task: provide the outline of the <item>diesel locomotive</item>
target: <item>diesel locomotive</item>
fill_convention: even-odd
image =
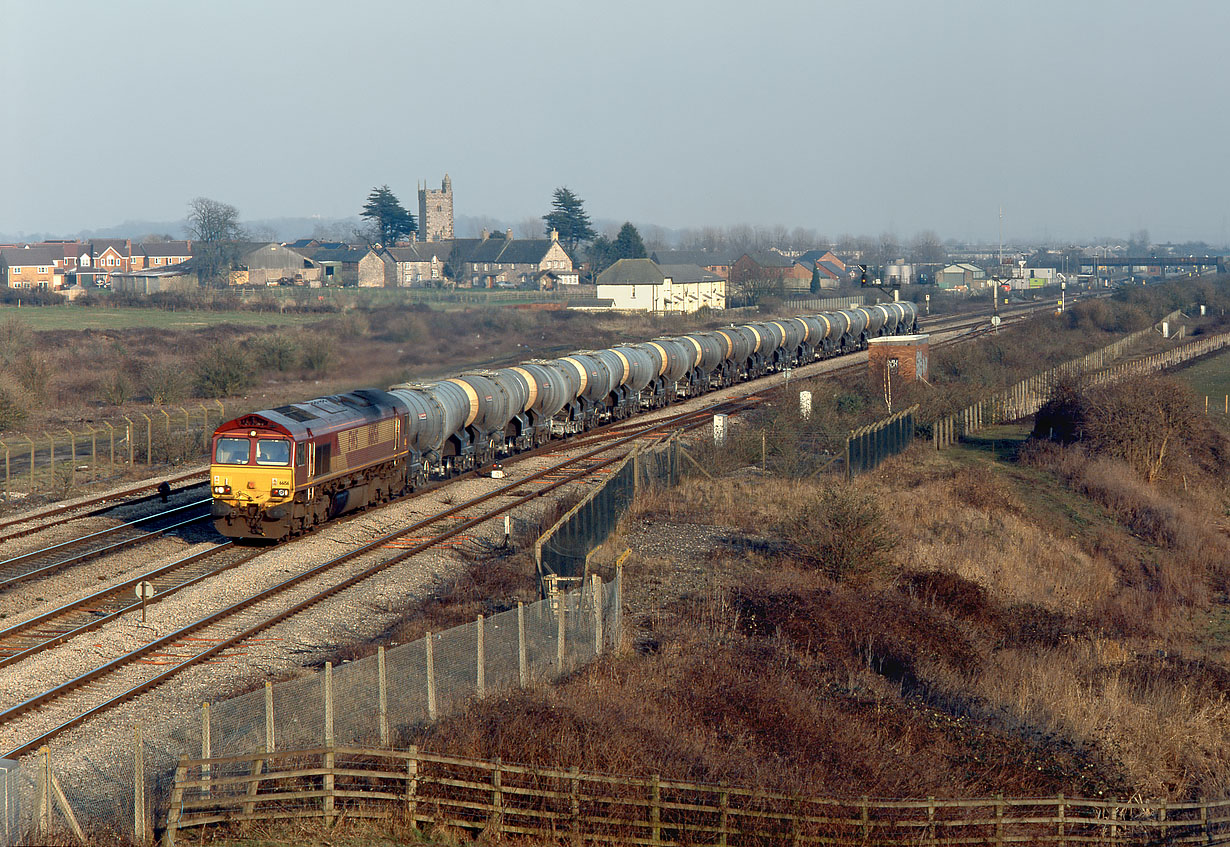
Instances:
[[[916,332],[917,309],[912,302],[896,302],[780,320],[765,321],[573,354],[559,359],[528,361],[514,367],[471,372],[437,382],[397,384],[386,390],[362,389],[243,415],[219,426],[213,435],[211,472],[212,514],[217,531],[230,538],[279,540],[302,533],[334,517],[408,493],[432,479],[452,476],[559,438],[773,372],[865,348],[869,338]]]

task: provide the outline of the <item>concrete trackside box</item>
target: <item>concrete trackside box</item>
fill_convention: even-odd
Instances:
[[[868,344],[868,374],[876,384],[882,385],[886,379],[901,380],[911,382],[921,379],[925,381],[928,377],[929,335],[925,334],[892,336],[869,339]]]

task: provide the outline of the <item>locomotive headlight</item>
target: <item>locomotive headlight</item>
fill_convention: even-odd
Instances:
[[[271,490],[272,496],[279,497],[285,497],[289,496],[289,489],[285,488],[276,488]]]
[[[218,485],[213,488],[214,493],[219,495],[230,494],[231,492],[231,487],[228,485]]]

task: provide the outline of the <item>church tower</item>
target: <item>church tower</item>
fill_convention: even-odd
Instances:
[[[443,179],[439,191],[426,188],[425,184],[418,190],[419,202],[418,235],[420,240],[433,241],[452,240],[454,236],[453,223],[453,195],[450,177],[446,174]]]

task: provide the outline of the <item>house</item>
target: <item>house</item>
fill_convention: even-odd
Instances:
[[[621,259],[597,276],[597,299],[610,299],[615,309],[657,312],[694,312],[701,308],[725,309],[727,280],[696,265],[659,265],[651,259]]]
[[[497,287],[537,287],[542,280],[540,275],[546,271],[569,272],[574,270],[572,260],[559,242],[557,233],[553,231],[550,239],[513,239],[511,229],[502,237],[492,237],[484,230],[482,238],[470,249],[454,249],[452,266],[460,270],[457,280],[459,284],[468,283],[470,287],[492,288]]]
[[[983,269],[968,263],[958,263],[947,266],[937,273],[935,277],[935,283],[938,288],[948,290],[971,290],[981,287],[985,282],[986,274]]]
[[[660,265],[692,265],[699,266],[728,280],[735,257],[723,252],[703,250],[658,250],[651,254],[650,258]]]
[[[186,262],[192,257],[192,241],[165,241],[164,242],[140,243],[134,251],[132,269],[159,269]]]
[[[233,245],[237,252],[237,257],[230,275],[230,284],[240,286],[264,286],[275,284],[319,285],[322,279],[322,269],[308,255],[274,242],[241,242]]]
[[[408,245],[385,248],[376,255],[383,259],[385,270],[383,284],[389,287],[440,287],[446,282],[445,268],[458,241],[415,242]],[[360,277],[368,280],[367,284],[373,284],[374,274],[365,274],[361,267]],[[371,267],[367,256],[362,264]],[[365,284],[361,278],[361,285]]]
[[[337,247],[319,247],[297,251],[306,256],[320,268],[321,273],[320,280],[325,285],[355,286],[360,284],[359,273],[360,262],[368,252],[348,245]]]
[[[784,292],[791,293],[809,290],[812,272],[811,267],[775,251],[769,250],[742,254],[732,265],[729,274],[729,281],[736,286],[742,286],[754,281],[774,281],[781,284]]]
[[[0,247],[0,281],[4,286],[12,288],[55,290],[64,287],[64,269],[62,264],[64,256],[62,248],[55,246]]]

